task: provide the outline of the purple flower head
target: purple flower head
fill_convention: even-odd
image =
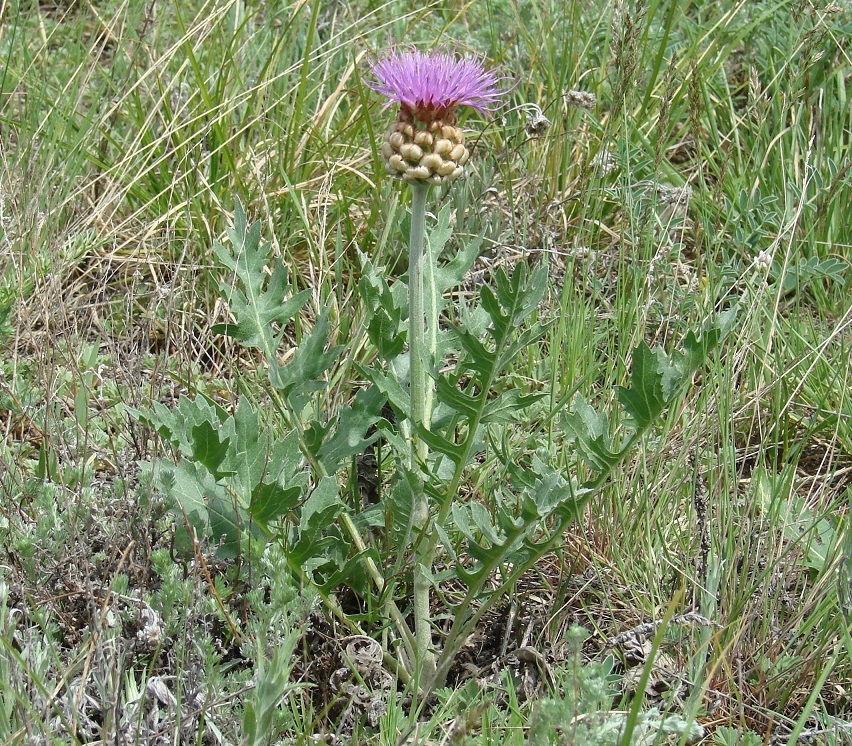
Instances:
[[[439,51],[423,52],[414,50],[402,51],[396,49],[373,63],[371,70],[376,80],[369,85],[374,90],[397,102],[417,119],[427,123],[437,120],[452,119],[454,111],[458,106],[469,106],[486,113],[498,105],[503,94],[497,85],[501,79],[495,71],[486,69],[480,59],[458,59],[451,53]]]

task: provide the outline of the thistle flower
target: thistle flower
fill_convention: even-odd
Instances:
[[[479,59],[459,59],[447,52],[394,51],[374,63],[371,70],[375,79],[369,86],[400,106],[398,115],[381,146],[381,151],[390,172],[408,182],[440,184],[460,177],[470,156],[464,142],[464,132],[457,126],[456,109],[461,106],[470,106],[482,112],[488,112],[498,104],[502,95],[498,85],[500,79],[494,71],[486,70]]]

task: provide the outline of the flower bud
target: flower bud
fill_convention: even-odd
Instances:
[[[418,163],[423,156],[423,151],[419,146],[413,143],[407,143],[399,148],[400,155],[408,161],[414,163]]]
[[[427,131],[420,131],[415,134],[414,143],[419,146],[427,149],[432,147],[434,140],[432,134]]]
[[[449,154],[449,159],[454,161],[458,161],[462,157],[466,151],[466,148],[461,144],[457,144],[451,151]]]
[[[456,170],[457,164],[452,161],[443,161],[441,165],[435,170],[441,176],[447,176],[451,174]]]
[[[397,119],[390,128],[387,136],[380,146],[380,151],[390,173],[410,183],[421,182],[440,184],[460,177],[470,154],[464,144],[464,132],[454,124],[454,119],[449,121],[438,119],[426,122],[412,118],[403,106]]]
[[[419,160],[419,165],[423,166],[434,172],[437,171],[444,162],[443,158],[439,155],[435,153],[427,153]]]
[[[433,148],[433,152],[443,156],[448,155],[451,151],[453,147],[453,143],[446,139],[438,139],[434,144]]]

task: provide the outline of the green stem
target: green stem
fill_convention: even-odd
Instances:
[[[411,409],[413,430],[418,427],[429,428],[431,424],[427,417],[428,399],[431,388],[427,370],[429,354],[427,336],[426,305],[424,275],[424,267],[427,257],[425,251],[425,225],[426,201],[429,184],[411,183],[412,195],[411,224],[409,255],[409,335]],[[416,470],[418,461],[422,462],[427,454],[426,444],[414,432],[411,442],[412,450],[410,467]]]
[[[411,418],[412,419],[410,469],[416,472],[428,458],[428,446],[417,434],[417,428],[430,429],[433,388],[430,372],[435,359],[429,335],[436,334],[435,303],[433,296],[434,270],[428,266],[430,258],[425,251],[425,229],[426,201],[429,189],[429,184],[412,183],[411,228],[409,254],[409,333]],[[430,556],[428,549],[432,542],[419,540],[414,571],[414,605],[415,635],[418,660],[419,685],[422,690],[431,686],[436,667],[435,656],[432,646],[432,629],[429,597],[431,585],[429,578]],[[421,487],[414,509],[414,524],[422,528],[421,540],[431,535],[430,509],[425,490]],[[427,299],[427,281],[430,285]]]

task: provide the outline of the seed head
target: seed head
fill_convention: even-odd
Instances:
[[[565,101],[568,106],[593,110],[597,103],[597,96],[593,93],[585,91],[575,90],[570,90],[565,92],[564,97]]]

